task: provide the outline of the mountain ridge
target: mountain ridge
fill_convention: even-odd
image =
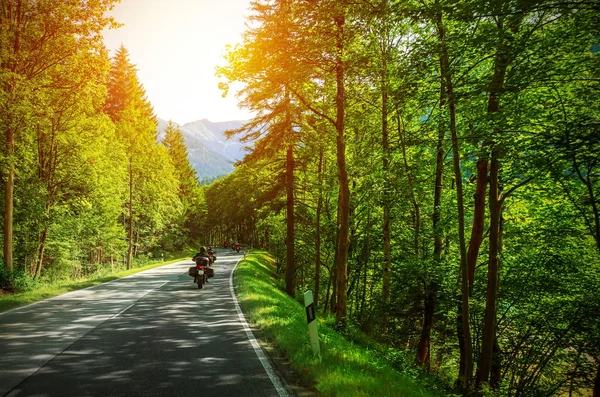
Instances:
[[[244,155],[244,144],[240,143],[235,137],[226,140],[224,132],[229,129],[236,129],[241,127],[247,122],[242,120],[235,120],[223,122],[212,122],[207,119],[202,119],[181,125],[173,122],[181,130],[188,153],[188,158],[192,166],[196,171],[198,180],[211,179],[232,173],[234,169],[233,163],[242,159]],[[159,117],[157,129],[158,133],[157,139],[160,143],[164,137],[166,128],[169,122]]]

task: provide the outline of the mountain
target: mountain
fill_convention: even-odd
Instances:
[[[182,132],[185,130],[191,134],[200,138],[208,149],[223,156],[225,158],[234,161],[241,160],[244,155],[243,149],[244,145],[234,138],[227,140],[224,135],[224,132],[229,129],[237,129],[244,125],[245,121],[233,121],[213,123],[206,119],[202,119],[197,121],[185,124],[181,126]]]
[[[226,175],[234,171],[233,162],[242,159],[244,155],[243,148],[245,145],[233,138],[230,140],[226,140],[224,134],[224,130],[239,128],[244,125],[244,121],[234,121],[213,123],[206,119],[204,119],[182,125],[178,125],[181,131],[188,150],[188,157],[192,166],[196,171],[199,180]],[[158,140],[161,141],[164,136],[168,121],[158,119]]]

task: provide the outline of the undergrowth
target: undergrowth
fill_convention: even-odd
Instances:
[[[11,274],[6,274],[0,275],[0,279],[10,288],[0,285],[0,306],[0,312],[8,310],[22,305],[31,303],[63,294],[69,292],[89,287],[121,278],[143,271],[173,263],[189,258],[190,255],[179,254],[180,258],[174,259],[167,261],[142,261],[134,263],[134,267],[128,270],[117,267],[113,269],[104,268],[97,271],[87,277],[82,277],[75,280],[64,279],[54,280],[49,278],[35,279],[30,275],[24,272],[15,271]]]
[[[364,335],[357,334],[353,337],[345,336],[335,330],[332,319],[318,319],[318,323],[321,351],[320,357],[313,355],[308,338],[307,326],[304,307],[278,287],[274,261],[265,251],[253,251],[237,267],[234,279],[239,301],[249,319],[276,348],[288,358],[291,364],[307,383],[311,384],[321,396],[384,396],[429,397],[446,395],[435,384],[431,384],[408,366],[401,353],[388,351],[373,342],[366,341]]]

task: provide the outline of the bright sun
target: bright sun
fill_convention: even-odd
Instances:
[[[250,0],[122,0],[111,13],[117,21],[124,24],[121,28],[104,32],[105,44],[111,52],[122,44],[130,51],[131,62],[137,65],[139,78],[145,89],[158,117],[180,123],[206,118],[214,122],[250,118],[249,112],[237,108],[237,101],[231,92],[227,98],[222,98],[221,91],[217,88],[218,80],[215,75],[215,66],[224,64],[223,56],[226,44],[240,43]]]

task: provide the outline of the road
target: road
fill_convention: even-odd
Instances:
[[[94,396],[287,396],[286,387],[270,370],[268,361],[258,359],[262,354],[243,320],[239,315],[230,285],[230,274],[241,255],[220,250],[215,266],[215,277],[200,291],[186,272],[192,261],[182,262],[153,269],[122,279],[77,291],[0,314],[0,395],[9,397]]]

